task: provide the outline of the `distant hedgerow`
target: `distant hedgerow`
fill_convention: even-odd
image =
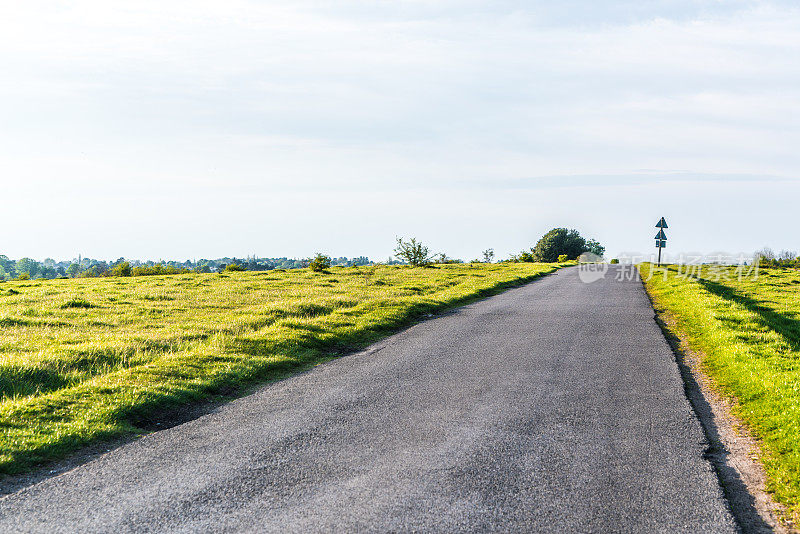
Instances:
[[[149,267],[147,266],[133,267],[131,270],[131,275],[134,276],[168,275],[177,274],[186,274],[192,271],[188,269],[181,269],[171,266],[165,266],[160,263]]]

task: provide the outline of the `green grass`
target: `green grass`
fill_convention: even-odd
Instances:
[[[644,263],[639,268],[657,311],[665,312],[679,334],[687,339],[691,348],[700,354],[704,371],[709,375],[721,393],[733,399],[735,413],[751,430],[760,441],[763,455],[762,459],[768,478],[768,489],[794,520],[800,519],[800,271],[792,269],[761,269],[756,278],[752,276],[739,278],[735,269],[706,266],[690,278],[680,274],[676,265],[662,269]]]
[[[149,419],[209,397],[244,391],[245,387],[287,376],[324,360],[366,346],[429,313],[459,305],[552,272],[559,265],[521,264],[442,265],[430,268],[382,267],[334,268],[324,274],[303,270],[117,278],[6,282],[0,285],[0,473],[20,472],[34,465],[61,458],[80,447],[115,437],[143,433]]]

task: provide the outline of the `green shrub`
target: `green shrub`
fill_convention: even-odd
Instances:
[[[610,262],[612,264],[620,264],[619,259],[615,258],[613,259],[611,259]]]
[[[146,266],[134,267],[131,270],[132,276],[144,276],[161,275],[184,274],[190,273],[192,271],[188,269],[181,269],[171,266],[164,266],[160,263],[150,267]]]
[[[570,259],[569,258],[567,254],[562,254],[558,256],[557,261],[560,263],[566,262]]]
[[[232,272],[236,272],[245,271],[246,269],[242,266],[236,263],[231,263],[225,267],[225,271]]]
[[[29,280],[30,280],[30,274],[26,272],[18,275],[16,279],[20,281]]]
[[[397,246],[394,252],[396,257],[413,266],[426,266],[430,264],[430,255],[428,247],[419,242],[413,237],[408,241],[404,241],[402,237],[396,238]]]
[[[309,267],[312,271],[317,272],[321,272],[330,267],[331,263],[331,259],[329,256],[319,253],[317,253],[313,259],[309,263]]]
[[[114,267],[111,271],[111,276],[124,277],[130,277],[132,273],[131,267],[129,262],[121,262]]]

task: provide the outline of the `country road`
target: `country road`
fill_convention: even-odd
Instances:
[[[679,532],[737,532],[711,464],[704,458],[705,436],[686,398],[675,358],[653,319],[653,312],[639,280],[616,280],[620,266],[612,266],[605,278],[589,285],[581,282],[576,268],[563,270],[537,281],[431,319],[387,339],[364,352],[343,357],[219,407],[211,414],[131,442],[72,470],[0,499],[0,532],[341,532],[366,531]]]

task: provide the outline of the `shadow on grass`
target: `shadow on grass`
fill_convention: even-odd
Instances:
[[[800,350],[800,321],[790,316],[771,309],[755,299],[743,294],[735,289],[720,283],[705,279],[697,278],[698,283],[708,292],[723,299],[740,305],[760,318],[763,324],[784,338],[794,351]]]

